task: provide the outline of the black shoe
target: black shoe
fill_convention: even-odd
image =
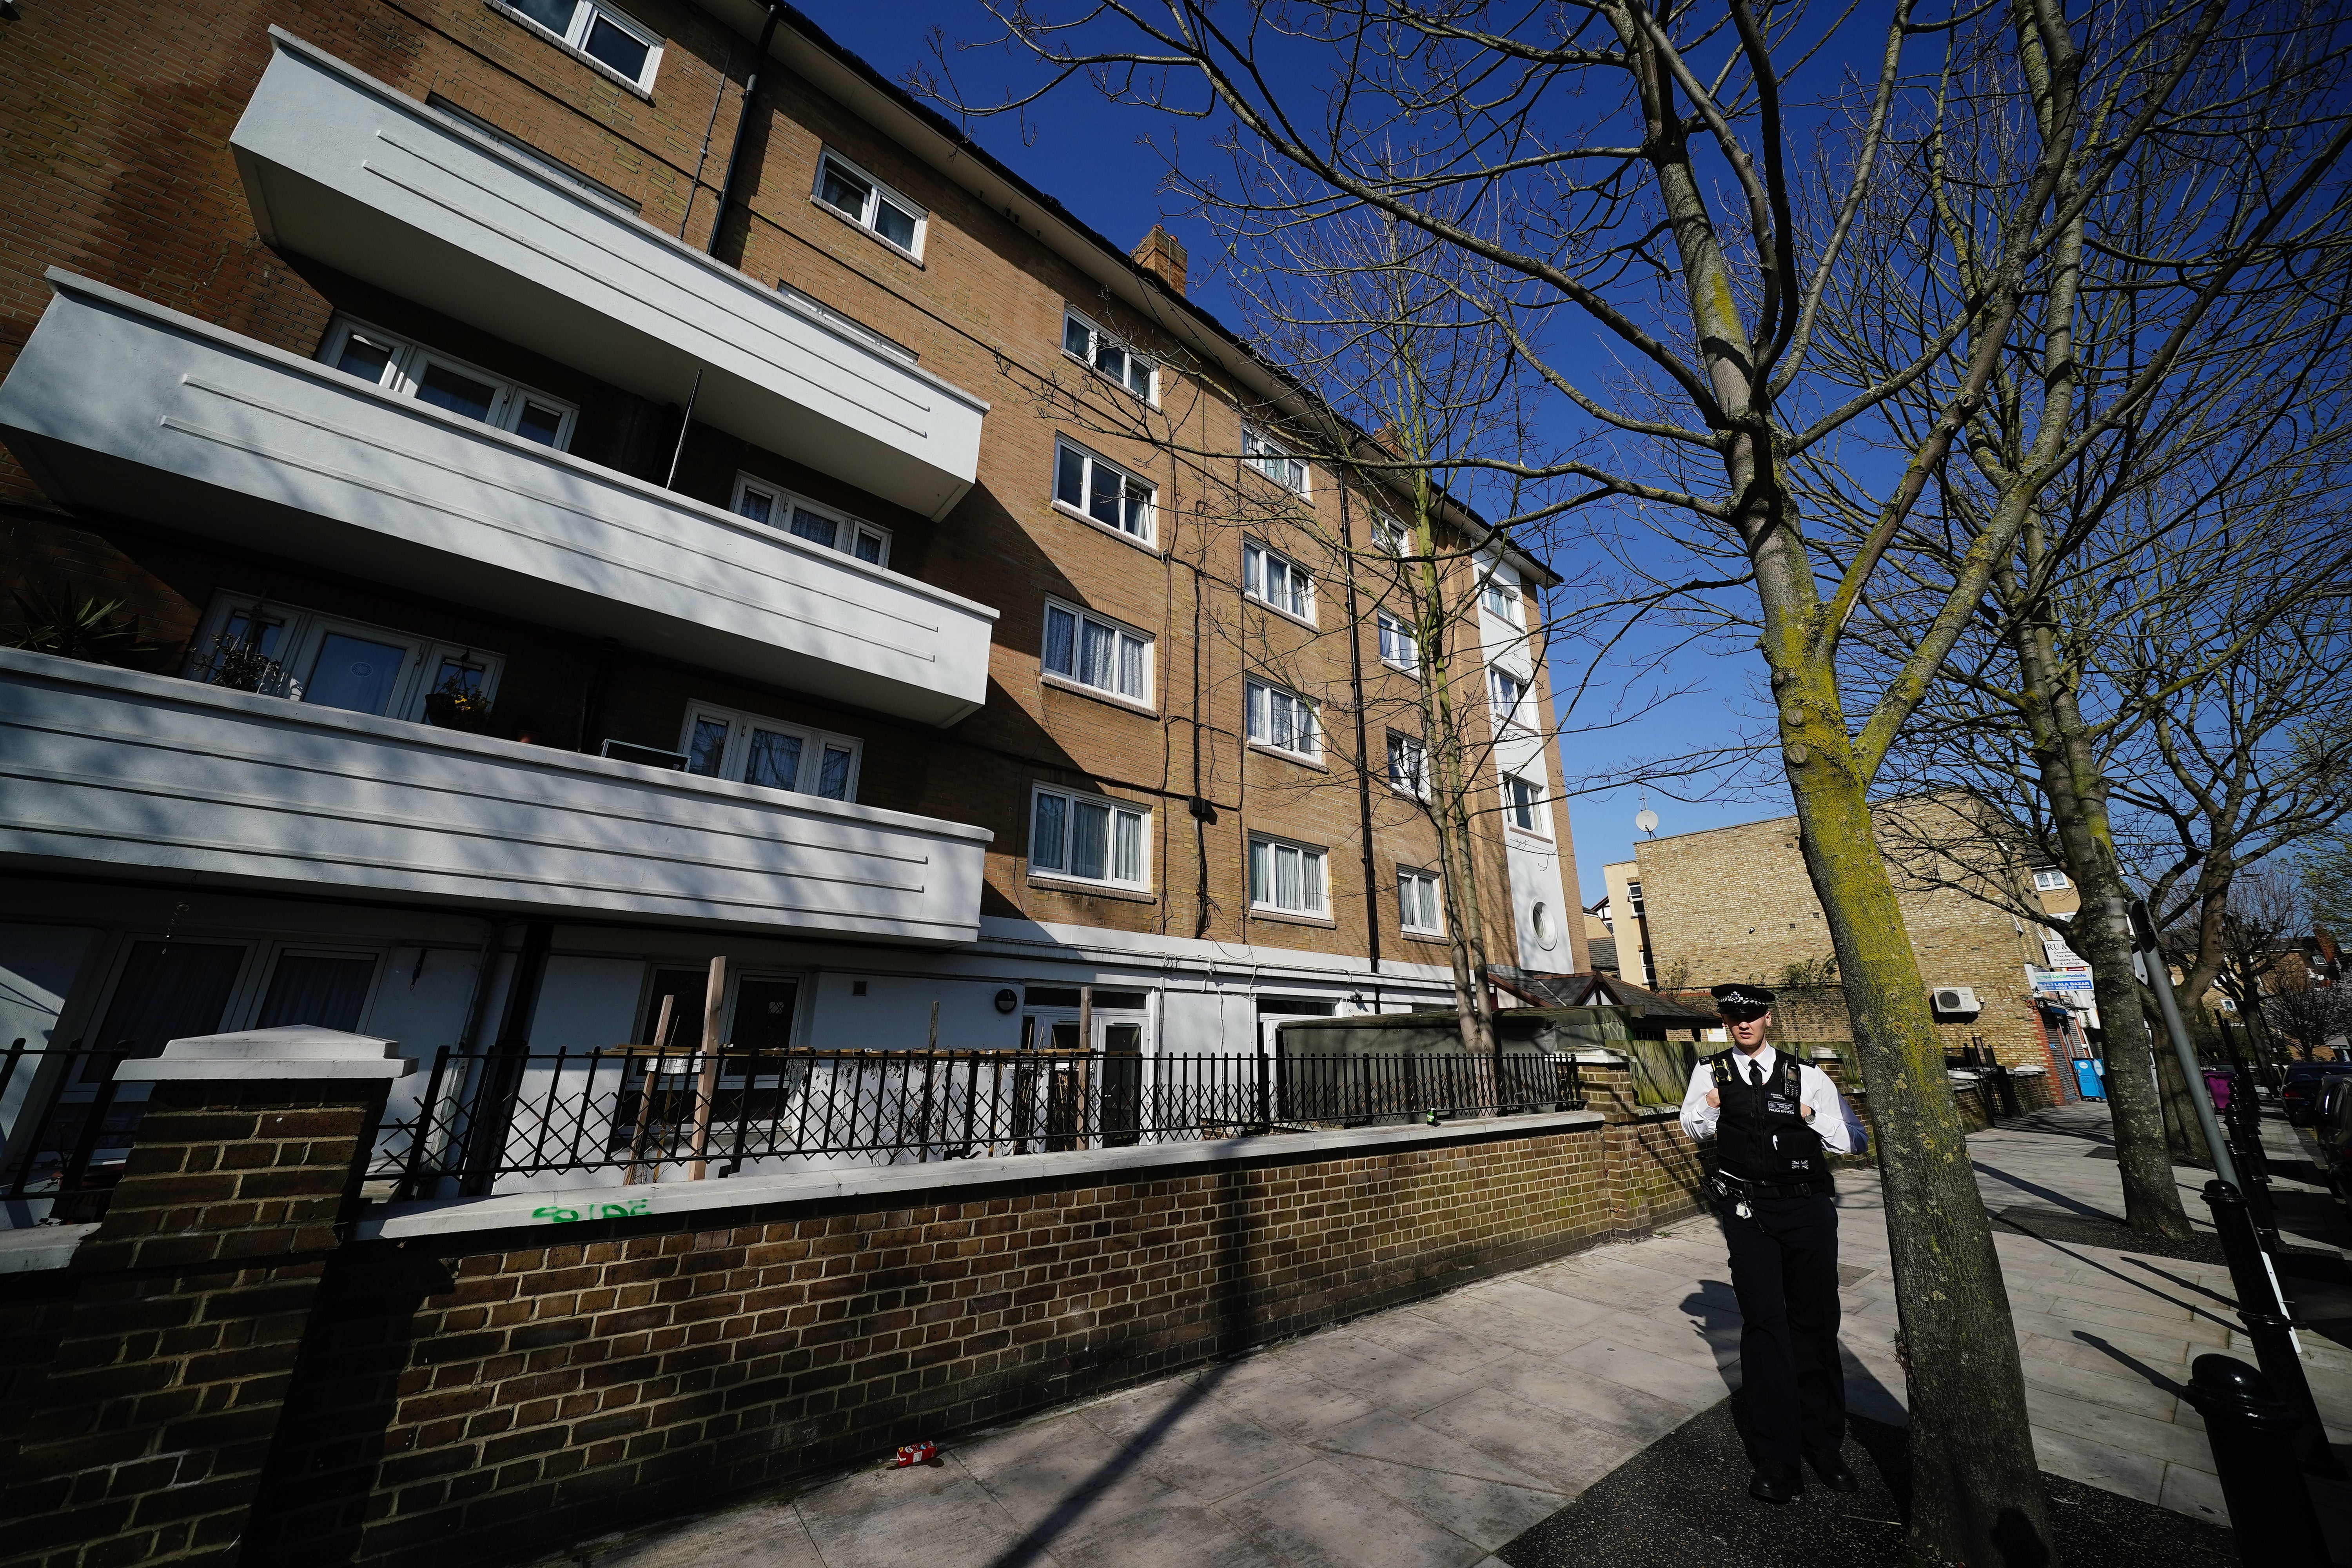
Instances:
[[[1837,1492],[1852,1493],[1859,1491],[1859,1480],[1835,1449],[1807,1448],[1806,1458],[1823,1483]]]
[[[1751,1479],[1748,1492],[1751,1497],[1774,1504],[1788,1504],[1804,1489],[1801,1471],[1794,1466],[1759,1466]]]

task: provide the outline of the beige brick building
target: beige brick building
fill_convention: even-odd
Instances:
[[[1641,957],[1668,987],[1694,990],[1727,981],[1756,980],[1782,990],[1775,1032],[1790,1040],[1850,1040],[1851,1027],[1833,981],[1832,943],[1801,852],[1797,818],[1790,816],[1639,843],[1635,860],[1608,868],[1612,895],[1639,905],[1650,950]],[[2008,1066],[2052,1066],[2042,1014],[2032,996],[2026,969],[2045,963],[2044,927],[2021,921],[1980,895],[2006,890],[2014,900],[2037,897],[2032,868],[1989,834],[1967,805],[1939,795],[1881,805],[1875,813],[1909,937],[1930,994],[1958,993],[1936,1008],[1938,1026],[1953,1053],[1980,1042]],[[1616,924],[1629,968],[1634,963],[1627,921]]]

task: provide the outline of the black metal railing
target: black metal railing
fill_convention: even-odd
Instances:
[[[131,1099],[121,1096],[114,1068],[138,1052],[127,1042],[111,1047],[30,1047],[19,1037],[0,1056],[0,1228],[27,1224],[83,1222],[100,1218],[145,1109],[144,1086]]]
[[[585,1054],[436,1054],[415,1100],[389,1116],[378,1137],[372,1176],[404,1198],[490,1193],[502,1178],[619,1172],[624,1184],[827,1165],[910,1163],[1191,1141],[1240,1134],[1580,1107],[1585,1100],[1575,1060],[1554,1054],[1347,1056],[1247,1055],[1152,1056],[1044,1050],[786,1050],[659,1053],[635,1047]]]

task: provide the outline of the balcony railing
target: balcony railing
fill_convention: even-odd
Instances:
[[[257,889],[339,890],[523,911],[712,921],[741,930],[930,943],[967,942],[977,936],[986,829],[379,718],[17,650],[0,649],[0,866],[165,873]]]
[[[54,297],[0,390],[0,433],[53,499],[142,520],[359,576],[929,723],[950,724],[985,701],[993,611],[973,602],[267,346],[68,273],[51,271]]]
[[[319,49],[272,27],[273,58],[230,138],[262,237],[660,403],[684,404],[701,373],[693,417],[937,520],[973,485],[984,401],[792,308],[774,291]]]
[[[1387,1056],[1150,1056],[1083,1051],[793,1049],[656,1054],[635,1047],[578,1053],[436,1054],[418,1100],[383,1130],[372,1175],[404,1198],[485,1194],[573,1178],[572,1185],[626,1185],[845,1165],[908,1163],[1187,1142],[1255,1133],[1583,1107],[1578,1064],[1569,1056],[1515,1052],[1500,1059],[1452,1052]]]

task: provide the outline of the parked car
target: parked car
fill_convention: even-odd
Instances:
[[[2320,1079],[2313,1119],[2316,1148],[2315,1163],[2324,1179],[2339,1201],[2352,1206],[2352,1073],[2330,1073]]]
[[[2317,1101],[2323,1082],[2352,1074],[2352,1063],[2297,1063],[2288,1069],[2280,1097],[2289,1123],[2300,1126],[2313,1124],[2318,1108]]]

